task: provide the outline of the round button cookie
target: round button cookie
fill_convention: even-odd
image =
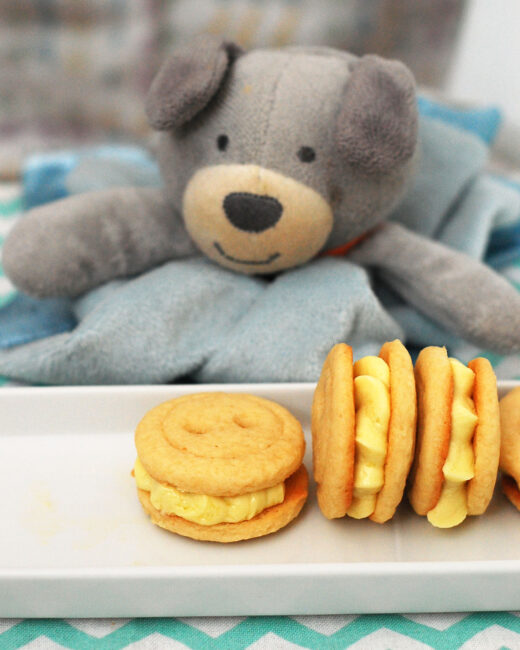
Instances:
[[[173,399],[154,408],[146,414],[138,425],[135,434],[137,454],[148,473],[158,481],[172,485],[185,492],[218,496],[232,496],[270,487],[282,481],[298,469],[302,461],[305,445],[301,424],[287,409],[269,400],[246,394],[231,394],[216,392],[193,394]]]
[[[305,447],[305,441],[301,425],[289,411],[275,402],[248,394],[234,394],[219,392],[208,392],[188,395],[167,401],[147,412],[136,428],[135,441],[138,458],[134,470],[140,502],[154,524],[168,530],[194,539],[221,542],[232,542],[265,535],[284,527],[300,513],[308,495],[308,475],[302,463]]]

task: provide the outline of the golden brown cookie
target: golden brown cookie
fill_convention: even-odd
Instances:
[[[138,490],[139,499],[143,507],[150,517],[153,523],[167,530],[193,539],[226,543],[244,540],[262,536],[275,532],[288,524],[298,516],[307,498],[308,486],[308,477],[305,466],[301,465],[299,469],[285,481],[285,499],[281,504],[268,508],[249,520],[238,523],[222,523],[209,526],[200,525],[177,516],[164,514],[154,508],[150,501],[149,493],[143,490]]]
[[[512,390],[500,400],[501,439],[500,460],[500,467],[501,471],[514,479],[519,486],[520,484],[520,387],[517,387]]]
[[[214,392],[192,394],[170,400],[152,409],[142,418],[135,431],[135,443],[138,457],[150,475],[157,481],[169,484],[185,492],[218,496],[232,496],[267,488],[279,483],[298,469],[302,462],[305,446],[301,425],[287,409],[269,400],[251,395]]]
[[[414,454],[417,413],[416,402],[416,393],[413,364],[409,353],[398,339],[383,345],[378,355],[388,364],[390,379],[390,397],[391,409],[388,436],[388,445],[384,473],[385,478],[383,486],[378,494],[375,509],[370,519],[378,523],[383,523],[392,518],[398,505],[401,502]]]
[[[417,394],[417,435],[415,456],[411,476],[411,487],[408,495],[411,504],[417,514],[425,515],[438,503],[444,479],[443,466],[447,456],[451,431],[451,409],[453,397],[453,376],[445,347],[427,347],[420,352],[415,365],[415,374]]]
[[[497,477],[500,451],[501,426],[496,377],[490,362],[484,358],[476,358],[468,363],[468,367],[475,373],[475,381],[473,393],[473,399],[478,419],[473,440],[473,446],[475,458],[475,477],[469,480],[467,486],[467,503],[468,515],[479,515],[484,513],[492,498]]]
[[[325,361],[314,395],[312,410],[313,456],[314,476],[318,486],[317,492],[319,506],[324,515],[331,519],[345,516],[352,502],[356,459],[356,415],[352,350],[348,345],[340,342],[331,349]],[[388,366],[390,377],[390,418],[387,436],[387,448],[384,473],[384,483],[378,494],[374,511],[369,517],[380,524],[391,518],[402,498],[414,451],[416,419],[416,401],[414,371],[410,355],[399,340],[384,344],[379,355]]]
[[[502,490],[505,495],[516,508],[520,511],[520,491],[516,482],[511,476],[505,475],[502,478]]]
[[[251,395],[215,392],[186,395],[161,404],[145,414],[136,429],[135,442],[139,461],[135,473],[140,501],[155,523],[169,530],[192,538],[228,542],[263,535],[279,529],[297,516],[307,496],[307,473],[302,465],[305,443],[301,425],[287,409],[269,400]],[[247,497],[252,493],[259,492],[274,487],[278,499],[284,501],[277,504],[263,495]],[[198,514],[200,504],[214,509],[206,519]],[[215,497],[227,499],[224,505],[215,506]],[[259,503],[269,506],[259,513]],[[255,506],[244,505],[244,499]],[[173,497],[175,506],[169,506]]]
[[[354,472],[355,437],[355,413],[353,379],[353,360],[351,347],[341,342],[332,348],[326,358],[313,398],[311,423],[313,447],[313,465],[314,475],[317,485],[317,497],[319,506],[323,514],[329,519],[344,517],[352,499]]]
[[[463,391],[454,402],[454,369],[462,366],[455,359],[453,368],[444,348],[429,347],[420,352],[415,368],[418,402],[418,417],[417,448],[411,476],[410,501],[415,511],[421,515],[428,515],[434,526],[449,527],[459,524],[468,515],[479,515],[485,512],[492,497],[497,476],[500,445],[500,425],[496,377],[489,361],[481,357],[469,362],[468,367],[474,374],[472,393],[467,396]],[[452,430],[471,434],[471,426],[475,426],[471,438],[460,438],[472,444],[473,461],[464,456],[457,456],[458,442],[451,446]],[[444,493],[445,478],[444,471],[447,457],[452,476],[460,476],[461,471],[468,472],[468,480],[452,478]],[[457,430],[451,420],[458,413]],[[467,398],[472,401],[472,405],[466,403]],[[467,391],[472,384],[466,384]],[[460,390],[464,391],[464,382]]]

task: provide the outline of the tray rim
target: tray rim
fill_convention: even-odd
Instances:
[[[362,575],[379,574],[392,575],[416,575],[418,570],[429,575],[440,573],[439,568],[449,567],[451,576],[455,573],[465,574],[486,573],[506,573],[510,575],[513,570],[520,573],[520,560],[511,560],[425,561],[412,561],[388,562],[384,561],[362,562],[333,562],[281,564],[233,565],[222,564],[216,565],[184,565],[176,567],[131,567],[115,568],[111,567],[39,569],[0,569],[0,578],[34,577],[44,579],[51,577],[61,578],[65,577],[78,578],[87,577],[95,579],[109,577],[113,579],[125,578],[188,577],[200,577],[207,574],[219,576],[224,572],[231,576],[245,577],[298,576],[304,573],[310,575]]]
[[[33,394],[56,393],[75,394],[83,392],[92,393],[98,392],[102,393],[147,392],[152,393],[158,390],[172,390],[184,392],[214,392],[218,391],[245,392],[249,390],[273,391],[284,390],[313,390],[318,382],[261,382],[259,383],[239,383],[191,384],[129,384],[95,385],[88,384],[82,385],[58,385],[30,386],[10,385],[0,386],[0,401],[6,393],[24,393]],[[499,392],[520,386],[520,379],[497,379],[497,388]]]

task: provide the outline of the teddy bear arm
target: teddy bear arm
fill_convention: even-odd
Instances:
[[[64,296],[73,297],[112,279],[137,274],[168,260],[187,256],[195,251],[180,216],[175,213],[159,189],[141,188],[119,188],[74,196],[29,211],[16,225],[10,233],[3,247],[3,265],[6,273],[16,287],[28,294],[38,297]]]
[[[480,346],[500,352],[511,352],[520,350],[520,295],[509,282],[482,263],[462,253],[410,231],[397,223],[385,223],[370,237],[365,240],[349,254],[349,259],[365,266],[374,268],[381,278],[406,300],[427,316],[447,329]]]

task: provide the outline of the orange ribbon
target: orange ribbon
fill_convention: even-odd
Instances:
[[[342,256],[346,254],[350,250],[364,239],[371,233],[367,232],[348,242],[339,246],[325,251],[320,254],[320,256]]]

